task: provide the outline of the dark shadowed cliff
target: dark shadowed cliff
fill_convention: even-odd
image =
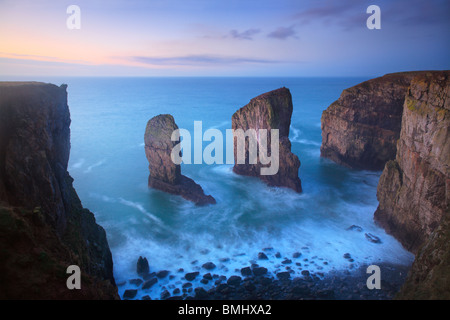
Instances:
[[[434,230],[426,241],[419,249],[414,262],[403,286],[395,299],[418,299],[422,300],[427,299],[450,299],[450,215],[447,214],[444,218],[439,227]]]
[[[97,224],[93,214],[83,207],[72,184],[73,180],[67,171],[70,148],[70,117],[67,101],[66,87],[34,82],[0,82],[0,294],[1,299],[118,299],[117,290],[113,276],[113,262],[104,229]],[[81,290],[68,290],[65,282],[70,275],[65,273],[69,265],[78,265],[81,270]]]

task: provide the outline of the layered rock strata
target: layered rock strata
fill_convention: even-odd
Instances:
[[[261,175],[261,169],[274,164],[263,164],[260,160],[260,152],[254,165],[249,162],[249,140],[247,139],[245,143],[245,160],[243,164],[238,164],[238,146],[236,136],[234,139],[234,157],[235,163],[233,170],[236,174],[258,177],[270,186],[290,188],[297,192],[302,192],[301,180],[298,176],[300,164],[299,158],[291,152],[291,143],[289,139],[289,133],[293,106],[291,92],[286,88],[282,88],[268,92],[254,98],[245,106],[234,113],[232,117],[232,130],[242,129],[244,132],[250,129],[256,130],[257,135],[260,129],[267,129],[267,152],[271,155],[271,129],[279,129],[279,167],[276,174]],[[262,151],[258,145],[259,151]]]
[[[321,156],[332,160],[339,164],[356,169],[377,170],[382,170],[386,162],[395,158],[396,152],[396,145],[400,132],[404,98],[412,78],[422,72],[391,73],[379,78],[369,80],[350,88],[344,90],[338,100],[334,102],[323,112],[321,121],[322,135]]]
[[[94,215],[83,207],[72,184],[73,180],[67,171],[70,147],[70,115],[67,103],[66,84],[59,87],[54,85],[34,82],[0,82],[0,281],[1,285],[0,298],[5,299],[114,299],[118,298],[116,285],[113,276],[113,262],[104,229],[96,223]],[[69,276],[66,272],[69,265],[78,265],[81,270],[81,290],[69,290],[66,285],[66,281]]]
[[[174,141],[171,140],[172,134],[178,127],[175,122],[173,116],[166,114],[162,114],[154,117],[148,121],[144,137],[145,145],[145,152],[149,165],[150,174],[148,180],[149,187],[180,196],[199,205],[204,205],[217,203],[211,195],[205,195],[201,186],[197,184],[191,179],[181,174],[181,169],[180,164],[177,164],[172,161],[171,154],[174,147],[181,142],[179,138]]]
[[[399,240],[409,250],[415,253],[441,222],[443,217],[450,214],[450,104],[449,100],[450,76],[449,71],[423,73],[413,78],[407,93],[404,104],[401,131],[397,146],[396,158],[387,163],[380,178],[377,193],[379,205],[374,217],[376,221]]]

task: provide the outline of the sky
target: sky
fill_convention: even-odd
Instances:
[[[88,0],[0,0],[0,76],[216,76],[288,76],[299,77],[318,76],[377,76],[393,72],[416,70],[435,70],[450,69],[450,18],[450,0],[306,0],[112,0],[108,1]],[[369,5],[377,5],[381,12],[381,29],[369,29],[365,23],[372,14],[366,12]],[[73,21],[72,11],[66,13],[69,5],[77,5],[80,10],[80,29],[67,28],[67,20]]]

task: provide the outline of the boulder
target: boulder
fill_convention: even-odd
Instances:
[[[373,243],[381,243],[381,242],[380,238],[370,233],[365,233],[365,236],[367,240]]]
[[[241,277],[237,276],[233,276],[235,275],[231,276],[230,276],[227,281],[227,284],[231,286],[237,286],[241,283],[242,279]]]
[[[160,270],[162,271],[158,271],[156,274],[156,277],[160,279],[167,277],[167,276],[169,273],[169,271],[165,270]]]
[[[286,280],[290,278],[290,273],[286,271],[287,272],[278,272],[276,275],[278,279],[282,280]]]
[[[252,269],[254,275],[257,276],[261,276],[267,274],[268,270],[267,268],[263,267],[256,267]]]
[[[170,297],[171,294],[170,293],[168,290],[164,290],[161,294],[161,300],[164,300]]]
[[[207,270],[212,270],[216,268],[216,265],[215,264],[211,262],[206,262],[208,263],[203,264],[202,267]]]
[[[252,271],[250,267],[243,267],[245,268],[241,268],[241,275],[245,277],[251,276],[252,275]]]
[[[187,281],[191,281],[195,279],[199,274],[199,272],[190,272],[192,273],[187,273],[185,274],[185,278]]]
[[[259,252],[258,255],[258,259],[261,260],[268,260],[268,258],[266,254],[262,252]]]
[[[203,277],[204,279],[208,280],[212,280],[213,279],[213,275],[212,277],[211,273],[206,273],[208,274],[204,274]]]
[[[199,288],[195,288],[194,293],[195,291],[195,299],[199,300],[203,300],[208,298],[209,297],[208,294],[204,288],[198,287]]]
[[[129,289],[125,290],[125,291],[123,295],[123,299],[126,300],[134,299],[136,297],[138,290],[136,289]]]
[[[141,279],[132,279],[128,281],[130,282],[129,283],[134,285],[136,286],[140,286],[143,282],[143,280]]]
[[[152,286],[158,282],[157,278],[153,278],[151,279],[150,279],[144,282],[142,286],[142,289],[147,290],[145,289],[150,289]]]
[[[137,274],[141,275],[145,275],[149,273],[149,264],[147,258],[143,257],[140,256],[138,259],[136,268],[137,272]]]
[[[353,225],[349,227],[345,230],[349,231],[353,231],[362,232],[363,230],[363,228],[359,226],[355,225]]]

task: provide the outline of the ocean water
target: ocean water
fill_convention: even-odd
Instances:
[[[181,287],[185,272],[200,271],[200,275],[209,272],[201,268],[202,264],[211,261],[218,267],[210,273],[228,276],[235,274],[240,275],[239,269],[255,262],[269,269],[271,275],[285,270],[284,257],[292,260],[291,269],[295,276],[301,276],[301,269],[325,274],[331,270],[354,269],[360,265],[386,262],[407,265],[412,262],[413,256],[402,248],[400,244],[374,223],[373,214],[377,206],[376,189],[381,172],[358,171],[344,168],[320,157],[321,132],[320,121],[322,111],[340,96],[342,90],[366,80],[365,78],[68,78],[47,80],[56,84],[67,83],[69,104],[71,115],[71,152],[69,171],[75,180],[75,187],[85,207],[94,212],[97,220],[106,230],[113,256],[115,279],[119,283],[136,278],[136,261],[140,255],[148,258],[151,271],[168,270],[173,277],[160,280],[150,291],[139,291],[137,298],[147,294],[158,300],[162,291]],[[304,191],[301,195],[284,188],[270,188],[257,179],[239,176],[232,172],[232,165],[182,165],[182,173],[193,179],[218,201],[216,205],[198,207],[180,197],[147,188],[149,171],[144,149],[144,132],[147,121],[157,114],[171,113],[179,127],[193,131],[194,121],[202,121],[203,129],[216,128],[223,131],[231,127],[231,115],[257,95],[285,86],[292,92],[294,108],[290,133],[292,150],[301,160],[299,173]],[[364,236],[367,231],[381,238],[381,244],[370,243]],[[257,260],[257,256],[264,248],[269,260]],[[128,283],[119,287],[119,294],[134,286]],[[361,226],[362,232],[346,230],[353,225]],[[350,253],[354,261],[343,258],[344,253]],[[199,283],[201,276],[193,282],[194,286],[207,286]],[[295,252],[301,252],[301,258],[291,258]],[[278,251],[282,259],[274,258]]]

